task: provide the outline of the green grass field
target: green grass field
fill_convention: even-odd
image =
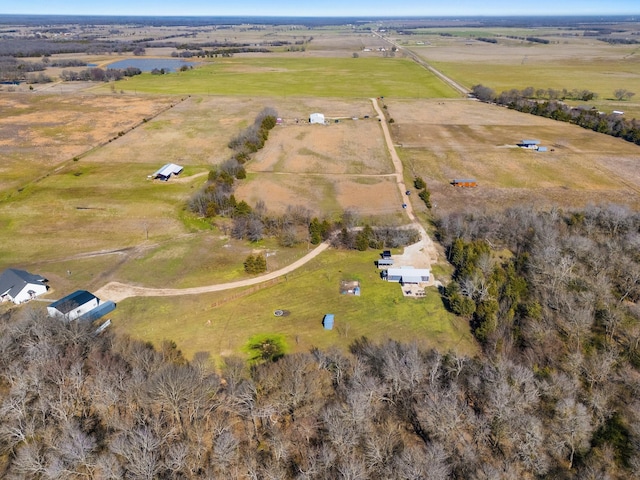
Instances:
[[[601,101],[607,100],[614,101],[613,94],[615,89],[622,88],[640,94],[640,62],[630,62],[626,65],[622,65],[618,62],[602,59],[596,62],[582,62],[574,61],[569,64],[548,63],[507,65],[468,62],[462,63],[432,62],[433,66],[462,84],[469,88],[474,85],[481,84],[488,86],[498,93],[512,89],[523,89],[529,86],[545,89],[551,88],[559,90],[587,89],[597,93]],[[517,61],[522,62],[522,58]]]
[[[118,83],[117,87],[125,92],[139,92],[163,94],[182,94],[260,96],[264,97],[299,96],[359,98],[386,96],[413,98],[449,98],[458,96],[455,91],[433,75],[410,60],[399,58],[290,58],[273,57],[258,58],[221,58],[189,71],[165,75],[144,74]]]
[[[158,344],[164,340],[173,339],[188,358],[198,351],[209,351],[214,358],[231,355],[244,356],[243,348],[251,336],[262,334],[276,334],[284,336],[290,351],[306,351],[313,347],[327,348],[334,346],[345,348],[356,339],[365,336],[373,340],[395,339],[408,342],[413,341],[444,351],[451,349],[464,354],[474,354],[477,348],[466,322],[444,311],[440,296],[433,287],[429,288],[427,297],[422,299],[403,298],[399,285],[382,281],[374,264],[377,252],[349,252],[329,250],[301,269],[290,274],[278,283],[237,298],[238,292],[234,291],[203,295],[166,298],[134,298],[121,301],[112,317],[116,330]],[[360,297],[340,295],[339,286],[342,279],[361,281],[362,293]],[[335,326],[333,331],[324,330],[321,323],[324,313],[335,313]],[[276,318],[272,312],[278,309],[288,310],[290,315]]]

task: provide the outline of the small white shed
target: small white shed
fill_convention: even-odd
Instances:
[[[325,118],[324,114],[320,113],[312,113],[309,118],[309,123],[312,124],[325,124]]]

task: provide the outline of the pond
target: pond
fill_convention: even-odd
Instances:
[[[125,69],[129,67],[137,68],[144,72],[150,72],[155,69],[163,69],[167,72],[174,72],[178,70],[183,66],[194,66],[195,62],[190,62],[179,59],[164,59],[160,58],[154,59],[139,59],[128,59],[117,61],[108,65],[108,68],[117,69]]]

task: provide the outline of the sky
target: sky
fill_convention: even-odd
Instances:
[[[114,0],[104,1],[72,0],[1,0],[0,14],[37,14],[92,15],[195,16],[408,16],[547,15],[640,15],[640,0],[618,0],[614,1],[594,0],[539,0],[535,1],[499,0],[404,0],[400,1],[384,0],[320,0],[316,1],[300,0],[179,0]]]

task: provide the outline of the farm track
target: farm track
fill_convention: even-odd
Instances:
[[[381,120],[380,124],[382,128],[388,150],[394,166],[397,184],[400,192],[401,198],[405,198],[405,192],[408,190],[404,181],[404,167],[395,149],[386,119],[382,111],[376,98],[371,98],[373,106]],[[405,210],[414,227],[420,232],[421,241],[407,248],[417,249],[424,254],[426,263],[429,267],[437,258],[437,250],[422,224],[418,220],[414,213],[411,201],[407,200]]]
[[[95,294],[100,298],[106,298],[118,302],[128,297],[147,296],[153,297],[164,296],[172,296],[202,294],[227,290],[254,285],[283,276],[293,271],[307,263],[329,247],[329,242],[324,242],[306,255],[295,262],[281,269],[254,278],[221,284],[216,284],[198,287],[178,289],[166,288],[150,288],[125,284],[118,282],[111,282],[96,291]]]

